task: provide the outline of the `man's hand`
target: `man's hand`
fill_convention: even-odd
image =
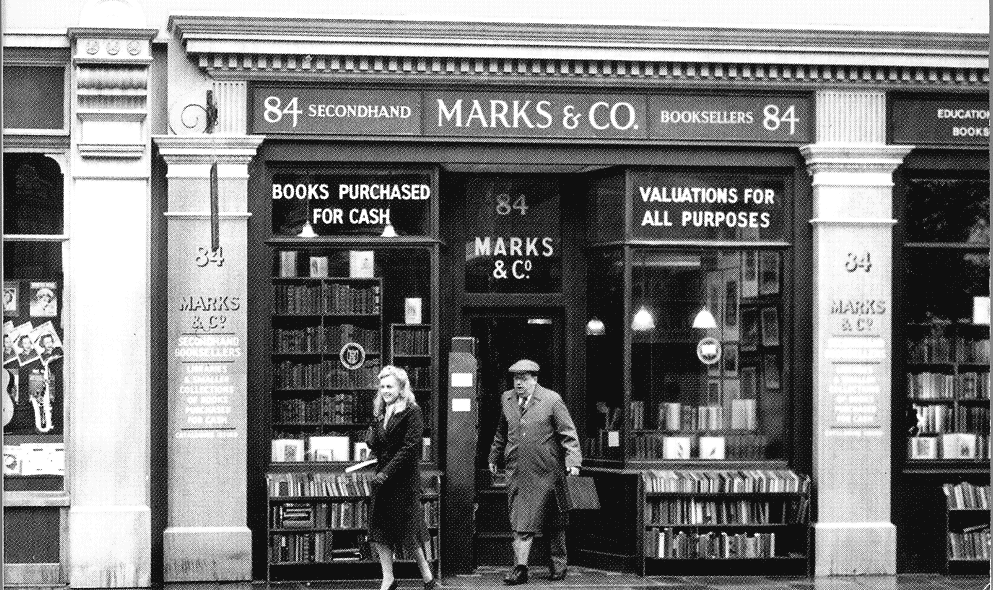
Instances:
[[[381,486],[386,480],[386,475],[382,472],[378,472],[372,480],[372,484],[376,486]]]
[[[497,472],[497,466],[493,463],[489,463],[489,470],[491,474],[495,475]]]
[[[567,468],[566,469],[566,474],[572,476],[578,476],[580,471],[579,467],[569,467]]]

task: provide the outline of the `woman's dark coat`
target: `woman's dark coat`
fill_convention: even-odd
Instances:
[[[376,472],[386,475],[382,485],[373,487],[369,517],[369,540],[397,550],[419,546],[428,540],[421,500],[421,482],[419,469],[423,431],[423,420],[419,406],[408,404],[405,410],[392,416],[385,430],[381,419],[374,424],[369,441],[370,448],[377,459]]]

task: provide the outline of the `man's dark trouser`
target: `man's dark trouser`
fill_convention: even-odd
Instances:
[[[543,526],[543,530],[548,542],[551,573],[562,572],[567,566],[566,530],[568,523],[568,513],[558,511],[557,503],[548,510]],[[516,565],[528,565],[529,556],[535,533],[514,531],[514,535],[512,544],[514,552]]]

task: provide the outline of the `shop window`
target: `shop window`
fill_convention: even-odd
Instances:
[[[589,359],[603,359],[589,375],[591,392],[587,431],[593,434],[587,448],[591,457],[626,461],[697,460],[763,460],[784,458],[789,395],[785,359],[782,257],[780,251],[755,249],[729,250],[691,250],[632,248],[628,251],[630,273],[627,305],[623,305],[623,257],[620,251],[599,254],[591,259],[591,271],[604,280],[591,281],[589,294],[591,321],[587,328],[587,354]],[[629,335],[629,377],[626,381],[606,367],[624,367],[624,334]],[[629,395],[621,396],[613,384],[628,383]]]
[[[905,215],[906,241],[904,245],[905,289],[901,296],[906,318],[906,411],[904,424],[907,434],[907,456],[913,463],[935,465],[949,461],[988,465],[990,420],[989,397],[990,330],[989,182],[977,179],[917,178],[909,181]]]
[[[57,164],[46,156],[31,154],[6,154],[4,158],[4,345],[3,361],[4,477],[6,490],[57,490],[63,487],[64,461],[63,416],[63,362],[65,357],[63,323],[64,298],[63,267],[63,176]]]
[[[3,112],[5,129],[34,130],[63,130],[65,126],[64,115],[65,67],[19,66],[9,66],[5,65],[3,69]]]

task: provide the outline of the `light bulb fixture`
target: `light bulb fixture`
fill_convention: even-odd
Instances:
[[[301,232],[298,235],[298,237],[305,238],[313,238],[318,236],[314,231],[309,221],[306,221],[302,228]]]
[[[605,334],[605,325],[601,320],[594,316],[588,322],[586,326],[586,334],[589,336],[601,336]]]
[[[396,231],[392,225],[388,223],[385,226],[381,235],[383,237],[397,237]]]
[[[698,312],[693,321],[692,327],[699,329],[712,329],[717,327],[716,321],[712,313],[705,307]]]
[[[632,330],[641,332],[650,331],[655,328],[655,319],[652,313],[648,310],[646,306],[642,305],[635,314],[632,321]]]

